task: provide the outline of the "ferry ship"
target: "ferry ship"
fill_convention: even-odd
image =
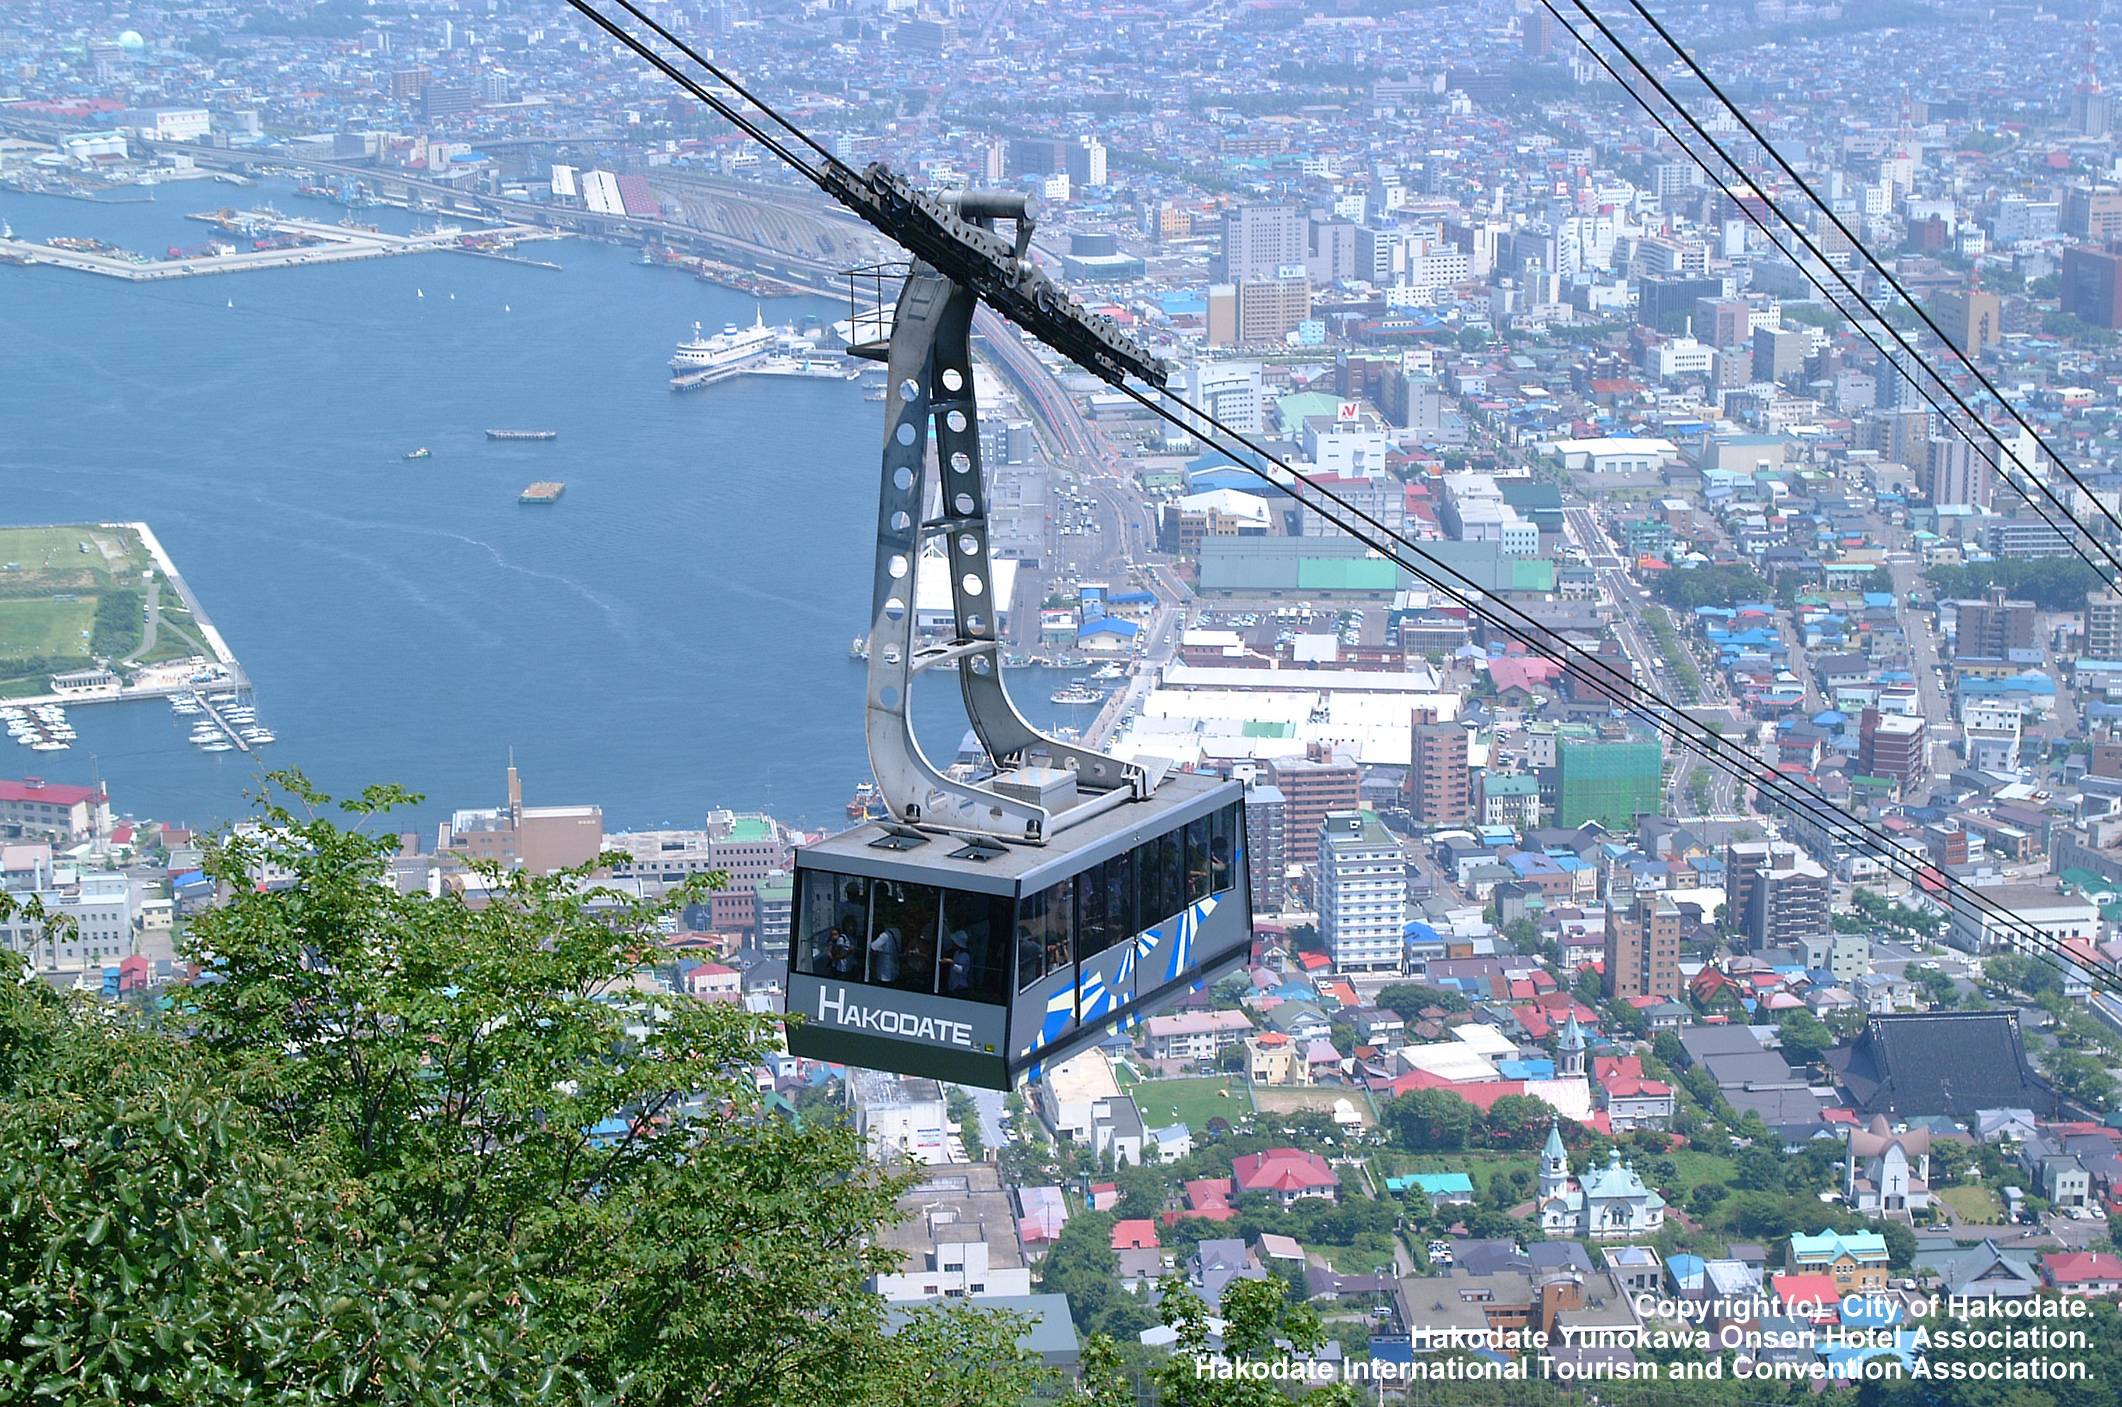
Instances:
[[[764,355],[774,343],[777,331],[764,324],[762,312],[755,312],[755,323],[749,328],[740,329],[734,325],[726,325],[722,332],[712,337],[705,337],[698,321],[693,324],[693,338],[678,344],[670,363],[674,382],[685,381],[689,383],[720,373],[726,373]]]
[[[484,433],[489,440],[502,441],[550,441],[556,439],[558,432],[553,430],[518,430],[489,428]]]
[[[1067,687],[1053,692],[1050,696],[1050,702],[1057,705],[1087,705],[1101,703],[1105,698],[1104,692],[1092,687],[1086,679],[1072,679]]]
[[[881,809],[878,795],[873,782],[861,781],[856,787],[853,795],[846,805],[846,813],[850,819],[857,820],[867,819],[873,811]]]

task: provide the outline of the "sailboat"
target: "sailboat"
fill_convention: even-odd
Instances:
[[[424,299],[424,290],[420,289],[416,289],[416,299]]]

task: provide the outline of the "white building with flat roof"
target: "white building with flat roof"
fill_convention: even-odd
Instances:
[[[1037,1099],[1041,1118],[1057,1136],[1088,1142],[1099,1102],[1118,1098],[1120,1091],[1109,1060],[1101,1050],[1090,1049],[1046,1070],[1038,1082]]]

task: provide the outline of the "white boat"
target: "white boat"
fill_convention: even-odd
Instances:
[[[1085,679],[1072,680],[1066,688],[1055,691],[1050,695],[1050,702],[1057,705],[1088,705],[1102,702],[1105,696],[1104,692],[1090,686]]]
[[[69,744],[63,741],[51,740],[46,740],[32,744],[33,751],[48,752],[68,750]]]
[[[262,746],[271,744],[277,741],[276,735],[267,730],[246,730],[242,735],[246,741],[255,746]]]
[[[205,752],[225,752],[234,750],[233,744],[223,741],[203,745],[201,750]]]
[[[1094,670],[1090,676],[1092,680],[1117,680],[1125,677],[1126,670],[1117,663],[1109,662]]]
[[[740,329],[732,323],[713,337],[703,336],[700,323],[694,322],[692,339],[678,344],[669,365],[676,378],[733,369],[761,356],[774,344],[777,333],[763,322],[763,312],[758,312],[751,328]]]

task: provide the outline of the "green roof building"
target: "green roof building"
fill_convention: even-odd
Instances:
[[[1622,742],[1562,742],[1557,749],[1555,825],[1571,829],[1592,820],[1611,828],[1632,829],[1640,816],[1657,813],[1661,801],[1662,747],[1658,740]]]

